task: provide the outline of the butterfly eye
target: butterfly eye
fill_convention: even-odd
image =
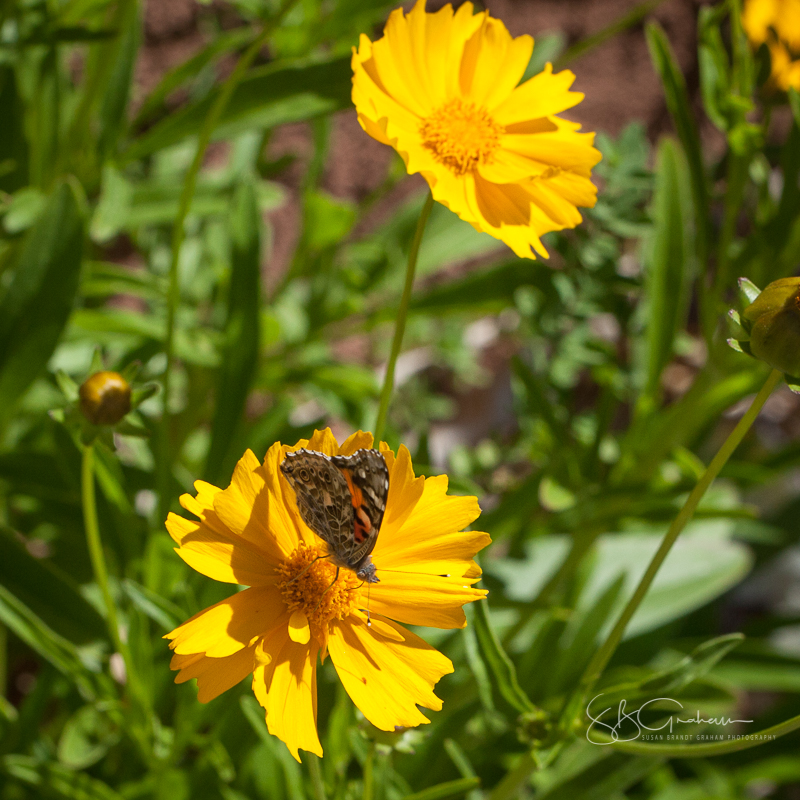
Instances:
[[[300,476],[301,480],[306,481],[308,481],[310,476],[308,470],[304,469],[300,469]]]

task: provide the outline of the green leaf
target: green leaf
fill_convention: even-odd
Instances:
[[[350,56],[321,61],[291,64],[272,64],[254,69],[241,81],[228,102],[213,136],[214,139],[225,138],[236,132],[249,128],[271,128],[281,124],[302,121],[348,107],[350,103],[351,81]],[[195,135],[213,104],[220,89],[216,89],[201,100],[173,113],[135,140],[122,156],[125,161],[137,160]]]
[[[520,713],[532,712],[537,710],[520,686],[518,682],[514,665],[503,649],[492,628],[488,610],[488,604],[484,599],[470,606],[471,612],[480,649],[487,666],[494,685],[502,698],[516,711]]]
[[[64,674],[72,678],[87,697],[95,697],[94,678],[82,663],[74,645],[56,633],[9,591],[0,584],[0,623],[4,624],[25,643]]]
[[[649,23],[646,28],[646,34],[652,60],[663,85],[668,108],[688,161],[694,200],[695,222],[699,260],[701,268],[705,265],[705,255],[709,247],[708,196],[703,158],[699,135],[691,108],[685,81],[676,60],[668,39],[662,28],[655,23]]]
[[[156,87],[143,102],[131,127],[138,128],[162,110],[164,105],[170,94],[193,77],[212,61],[218,57],[245,44],[254,35],[248,26],[242,26],[229,31],[221,32],[202,50],[166,73]]]
[[[72,770],[83,770],[96,763],[105,756],[109,749],[119,741],[120,735],[107,714],[94,705],[85,705],[77,710],[65,723],[57,748],[59,763]]]
[[[8,776],[37,789],[38,797],[57,797],[66,800],[123,800],[123,796],[103,782],[84,773],[73,771],[61,765],[51,762],[43,762],[33,757],[13,754],[4,756],[0,761],[0,768]]]
[[[796,127],[797,125],[800,129],[800,93],[795,87],[790,87],[788,93],[789,103]]]
[[[721,4],[715,7],[705,6],[699,10],[698,35],[699,40],[698,54],[700,73],[700,83],[704,107],[707,115],[718,129],[724,132],[728,132],[731,127],[729,100],[731,91],[730,80],[730,68],[728,55],[723,42],[720,27],[721,21],[727,13],[727,5]]]
[[[100,152],[109,156],[115,152],[120,131],[125,122],[133,76],[141,35],[140,7],[138,3],[127,3],[122,6],[119,18],[121,29],[121,35],[113,51],[114,56],[101,100],[99,119],[100,123],[99,146]]]
[[[261,265],[261,216],[253,182],[245,181],[240,184],[234,195],[229,224],[231,247],[231,272],[228,296],[228,311],[224,342],[221,355],[214,422],[206,466],[206,474],[213,483],[231,473],[235,456],[230,452],[243,418],[247,398],[257,367],[259,352]]]
[[[419,792],[406,795],[404,800],[441,800],[462,795],[480,786],[480,779],[476,777],[474,778],[464,778],[442,783]]]
[[[28,161],[28,147],[24,127],[25,118],[23,101],[17,89],[17,82],[15,72],[12,66],[8,63],[0,65],[0,107],[4,112],[4,121],[0,128],[0,165],[4,165],[0,178],[0,191],[11,193],[23,187],[27,183]]]
[[[180,624],[184,615],[179,607],[142,585],[130,579],[125,579],[122,583],[122,588],[135,606],[143,613],[167,631],[173,630]]]
[[[15,538],[11,531],[3,528],[0,532],[0,583],[11,593],[42,619],[44,623],[71,641],[81,643],[105,637],[106,633],[106,624],[91,604],[79,593],[78,588],[46,560],[34,558]]]
[[[659,391],[660,379],[663,369],[672,358],[675,336],[682,327],[688,310],[688,293],[691,276],[691,261],[693,249],[692,230],[692,199],[687,165],[679,144],[672,139],[663,139],[659,145],[655,178],[655,191],[652,213],[654,226],[651,242],[646,250],[645,269],[647,336],[647,365],[645,387],[645,397],[655,398]]]
[[[83,246],[83,219],[78,199],[70,183],[62,183],[51,196],[44,210],[27,236],[9,287],[0,304],[0,415],[8,415],[17,399],[45,367],[57,344],[72,308],[77,289]]]

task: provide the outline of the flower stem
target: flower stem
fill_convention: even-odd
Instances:
[[[380,397],[379,408],[374,433],[376,446],[381,440],[384,434],[389,404],[394,386],[394,379],[396,363],[402,346],[408,311],[415,275],[419,249],[426,224],[433,206],[433,197],[429,191],[419,218],[409,254],[406,273],[405,283],[396,320],[393,340]]]
[[[239,59],[233,71],[223,84],[208,113],[199,132],[195,155],[185,177],[180,198],[178,212],[173,225],[171,241],[171,256],[167,296],[167,315],[165,344],[166,364],[163,380],[163,414],[160,433],[159,484],[159,514],[161,519],[165,518],[169,507],[171,462],[169,405],[171,390],[171,380],[174,357],[176,314],[180,299],[179,270],[180,255],[185,236],[185,223],[195,191],[199,172],[214,130],[231,97],[253,61],[274,29],[297,0],[283,0],[278,12],[264,24],[262,30]]]
[[[106,620],[111,641],[115,650],[122,657],[125,667],[127,687],[132,701],[139,706],[143,722],[146,722],[149,703],[139,684],[127,643],[121,638],[116,608],[110,589],[108,572],[104,556],[98,521],[94,479],[94,445],[89,443],[83,451],[81,482],[83,511],[87,543],[95,580],[100,589],[106,612]],[[146,753],[146,736],[139,741]]]
[[[373,800],[374,794],[374,768],[375,744],[374,741],[370,743],[363,769],[363,781],[362,800]]]
[[[753,402],[710,463],[669,528],[634,592],[606,640],[590,661],[576,690],[565,708],[560,727],[563,734],[571,727],[587,695],[595,685],[617,648],[631,619],[648,591],[657,573],[678,537],[693,515],[700,501],[753,424],[764,404],[782,377],[778,370],[773,369]]]
[[[326,794],[322,772],[320,768],[320,759],[313,754],[309,753],[307,757],[307,763],[313,789],[315,800],[326,800]]]

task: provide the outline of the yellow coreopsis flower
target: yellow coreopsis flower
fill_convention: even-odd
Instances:
[[[337,583],[331,585],[337,568],[325,558],[326,546],[301,520],[292,489],[279,468],[287,453],[304,447],[334,457],[373,447],[372,435],[358,431],[339,446],[328,428],[291,447],[277,443],[270,448],[262,465],[250,450],[239,461],[229,487],[225,491],[199,480],[195,485],[198,496],[182,495],[181,504],[200,519],[194,522],[171,513],[166,525],[186,563],[212,579],[251,587],[203,611],[167,635],[174,653],[171,668],[180,670],[176,683],[197,678],[200,702],[208,702],[253,673],[253,691],[266,712],[267,729],[284,741],[297,760],[299,748],[323,755],[316,727],[316,666],[329,654],[346,691],[372,725],[387,731],[428,722],[417,706],[439,710],[442,704],[432,689],[442,676],[454,670],[450,660],[398,623],[454,629],[466,625],[462,604],[482,598],[487,592],[472,587],[482,573],[472,557],[491,540],[485,532],[458,532],[480,516],[476,498],[447,496],[448,477],[415,477],[408,451],[402,445],[396,455],[382,442],[380,448],[389,471],[389,487],[384,519],[371,557],[380,582],[364,585],[352,571],[342,569]]]
[[[777,87],[785,91],[793,87],[800,92],[800,0],[747,0],[742,16],[742,24],[750,40],[757,46],[766,42],[770,50],[772,79]]]
[[[602,157],[593,146],[593,133],[578,133],[580,125],[555,116],[581,102],[583,94],[568,91],[576,76],[566,69],[554,75],[550,64],[539,74],[519,85],[534,49],[532,36],[512,38],[503,23],[485,12],[473,14],[472,2],[463,3],[455,13],[449,4],[435,13],[425,13],[425,0],[419,0],[407,16],[400,8],[391,13],[382,38],[372,43],[363,33],[352,58],[353,78],[352,97],[362,128],[374,138],[395,148],[404,160],[409,173],[421,173],[430,185],[433,197],[478,229],[504,241],[520,257],[535,258],[531,248],[546,257],[540,237],[547,232],[573,227],[582,222],[577,206],[593,207],[597,191],[590,179],[591,169]]]

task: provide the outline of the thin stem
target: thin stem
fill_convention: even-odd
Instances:
[[[370,742],[369,748],[363,770],[363,779],[362,800],[373,800],[374,794],[374,772],[375,742]]]
[[[4,624],[0,621],[0,698],[5,698],[7,689],[7,630]]]
[[[94,448],[91,444],[84,447],[82,465],[82,498],[86,537],[95,580],[100,588],[106,612],[106,618],[110,636],[116,651],[125,656],[126,647],[120,636],[115,604],[110,591],[108,573],[104,557],[98,522],[94,481]],[[126,670],[128,665],[126,658]]]
[[[195,191],[199,172],[214,130],[232,95],[272,31],[297,0],[284,0],[276,15],[266,22],[258,35],[239,59],[233,71],[223,84],[208,113],[199,132],[195,155],[184,180],[178,211],[172,230],[171,253],[167,299],[167,317],[165,351],[167,360],[163,381],[164,407],[161,428],[159,474],[160,502],[160,517],[164,518],[169,508],[170,444],[170,428],[169,405],[174,354],[176,313],[180,298],[179,275],[179,263],[182,246],[185,236],[185,223]]]
[[[89,443],[83,451],[81,482],[82,502],[87,543],[95,580],[100,588],[106,612],[106,620],[113,647],[122,657],[125,667],[127,685],[132,701],[137,704],[142,715],[142,721],[146,722],[149,703],[137,679],[129,648],[120,634],[116,607],[110,589],[108,572],[104,556],[98,521],[94,479],[94,447]],[[146,736],[137,737],[143,752],[147,753]]]
[[[313,789],[315,800],[326,800],[326,794],[319,758],[312,754],[308,754],[307,759],[307,763]]]
[[[590,661],[576,690],[566,707],[562,720],[561,730],[570,727],[587,694],[595,685],[617,648],[631,619],[648,591],[657,573],[678,537],[693,515],[704,494],[723,468],[754,422],[764,404],[782,377],[778,370],[773,370],[757,395],[750,407],[730,434],[703,474],[665,535],[658,550],[652,559],[633,594],[606,640]]]
[[[429,192],[419,218],[409,254],[404,287],[396,320],[393,340],[380,397],[378,413],[374,431],[376,446],[381,440],[384,434],[388,410],[394,386],[395,367],[402,345],[405,330],[408,311],[415,275],[419,249],[426,224],[433,206],[433,196]]]

